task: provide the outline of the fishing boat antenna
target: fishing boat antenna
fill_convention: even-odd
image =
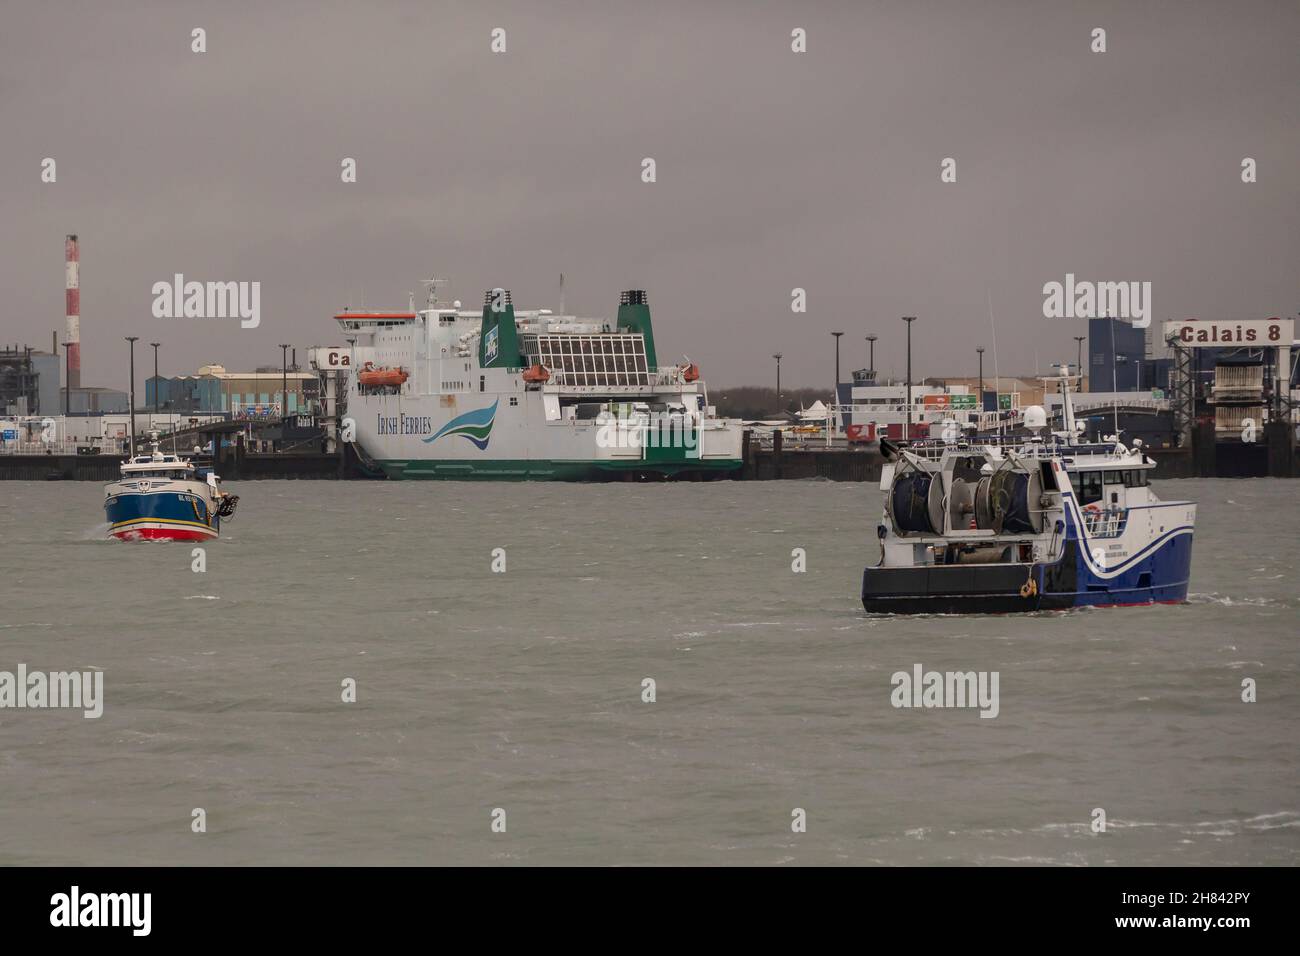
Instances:
[[[1053,368],[1057,369],[1059,374],[1055,378],[1059,384],[1062,401],[1062,436],[1069,442],[1073,442],[1077,437],[1077,423],[1071,397],[1072,379],[1070,372],[1070,363],[1054,363]],[[1045,378],[1044,382],[1051,381]]]
[[[986,286],[986,294],[991,328],[995,381],[995,395],[1000,396],[1000,379],[998,369],[998,356],[996,340],[996,329],[991,300],[991,290]],[[998,434],[1005,434],[1005,424],[999,414],[998,425]],[[1000,413],[1000,397],[996,404]],[[983,397],[979,399],[982,406]]]
[[[1118,424],[1118,405],[1115,397],[1117,393],[1117,360],[1114,335],[1115,319],[1108,317],[1110,326],[1112,378],[1112,404],[1115,439],[1119,440],[1120,432]]]

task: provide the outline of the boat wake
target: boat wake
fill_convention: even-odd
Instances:
[[[1188,604],[1217,604],[1229,607],[1243,606],[1248,607],[1288,607],[1290,602],[1266,597],[1241,597],[1235,598],[1229,595],[1223,595],[1216,592],[1209,593],[1189,593],[1187,600]]]

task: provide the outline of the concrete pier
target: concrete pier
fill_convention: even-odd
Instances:
[[[1285,422],[1265,429],[1262,442],[1252,446],[1214,441],[1213,424],[1198,430],[1192,448],[1147,449],[1157,464],[1155,479],[1198,477],[1300,477],[1300,465],[1293,429]],[[792,448],[779,432],[773,435],[770,446],[761,445],[756,435],[747,432],[742,445],[743,465],[733,477],[749,481],[817,478],[837,481],[878,482],[884,462],[876,448],[828,447],[818,443]],[[249,453],[239,436],[232,447],[222,448],[214,468],[227,481],[274,479],[356,480],[376,478],[349,445],[343,444],[341,453]],[[119,476],[121,455],[6,455],[0,454],[0,480],[81,480],[106,482]]]

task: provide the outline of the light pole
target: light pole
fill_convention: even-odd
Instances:
[[[838,399],[838,389],[841,381],[840,372],[840,337],[845,334],[842,332],[832,332],[835,342],[835,387],[836,402]]]
[[[1082,344],[1085,340],[1086,336],[1075,336],[1074,339],[1077,344],[1077,365],[1079,372],[1080,379],[1078,385],[1078,391],[1082,392]]]
[[[65,419],[70,416],[70,354],[69,350],[71,343],[65,342],[61,345],[65,350],[64,396],[64,413]],[[68,423],[65,420],[65,438]]]
[[[773,354],[776,364],[776,387],[778,406],[778,412],[782,411],[780,376],[780,365],[782,354],[778,352]]]
[[[912,406],[911,383],[912,376],[911,363],[911,326],[917,317],[901,317],[906,324],[907,334],[907,363],[905,400],[906,404],[906,432],[903,440],[910,440],[911,434]]]
[[[983,380],[982,363],[985,347],[977,347],[976,350],[978,354],[979,364],[979,380],[978,390],[979,396],[978,403],[978,411],[982,414],[984,410],[984,404],[983,391],[984,393]]]
[[[129,342],[130,365],[129,413],[130,419],[130,457],[135,458],[135,412],[134,389],[135,385],[134,372],[134,342],[138,340],[139,336],[125,336],[125,340]]]
[[[160,343],[155,342],[150,343],[154,351],[154,395],[153,410],[155,414],[158,412],[159,404],[158,392],[159,388],[158,377],[158,350]]]
[[[288,406],[287,401],[287,350],[291,347],[287,344],[280,344],[282,351],[282,396],[281,421],[283,422],[287,415]],[[282,441],[283,439],[283,427],[282,429]]]
[[[869,344],[869,369],[873,383],[875,379],[874,350],[874,344],[878,337],[876,334],[871,334],[864,337]]]

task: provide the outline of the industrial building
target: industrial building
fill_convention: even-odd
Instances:
[[[22,418],[26,416],[95,415],[123,413],[129,410],[129,395],[123,390],[81,385],[79,245],[77,235],[66,235],[65,242],[65,324],[64,354],[60,354],[56,332],[50,352],[17,345],[0,349],[0,414]]]
[[[84,415],[126,413],[129,408],[129,397],[126,391],[104,387],[76,386],[67,389],[63,383],[64,357],[25,346],[0,348],[0,414],[8,416],[55,416],[63,414]],[[65,410],[65,399],[70,408]]]
[[[1155,356],[1150,330],[1136,328],[1129,321],[1113,318],[1092,318],[1088,325],[1088,361],[1086,370],[1087,392],[1148,392],[1153,390],[1168,391],[1169,376],[1173,368],[1172,358]]]
[[[128,393],[121,390],[102,387],[86,386],[67,390],[69,409],[68,414],[77,415],[123,414],[129,412],[130,402]]]
[[[61,413],[61,361],[58,355],[24,346],[16,346],[0,348],[0,415],[52,415]]]
[[[234,417],[263,418],[279,417],[284,388],[287,382],[287,414],[308,414],[318,394],[318,379],[315,372],[264,368],[254,372],[228,372],[223,365],[202,366],[194,375],[171,377],[158,376],[146,378],[144,408],[165,411],[204,413],[230,413]]]

